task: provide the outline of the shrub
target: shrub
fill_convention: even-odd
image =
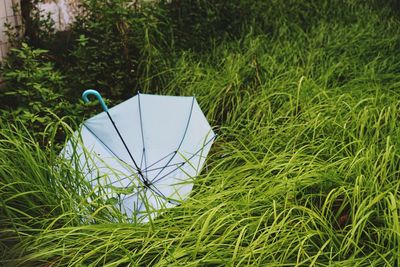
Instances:
[[[4,105],[1,110],[2,114],[2,120],[6,121],[13,120],[16,116],[22,121],[26,123],[33,134],[38,137],[44,137],[44,129],[53,123],[55,115],[60,117],[68,115],[73,117],[79,114],[81,110],[78,105],[68,102],[68,89],[66,85],[64,76],[57,70],[47,57],[46,50],[32,48],[24,42],[20,48],[16,48],[12,49],[10,57],[4,63],[2,68],[5,85],[1,90],[0,98],[0,102]]]

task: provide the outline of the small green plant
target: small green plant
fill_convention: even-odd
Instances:
[[[54,116],[50,115],[52,113],[58,116],[76,116],[82,110],[74,103],[69,103],[66,96],[68,89],[64,81],[64,77],[60,72],[55,69],[54,64],[49,61],[47,57],[46,50],[32,48],[25,43],[22,43],[21,47],[12,49],[11,54],[2,67],[3,77],[5,84],[1,89],[1,95],[0,100],[3,106],[1,119],[5,122],[17,117],[28,125],[33,135],[43,138],[43,130],[54,121]]]

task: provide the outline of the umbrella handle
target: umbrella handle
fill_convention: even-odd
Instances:
[[[89,102],[88,95],[94,95],[99,101],[102,107],[105,112],[108,112],[108,108],[104,101],[103,100],[99,92],[95,90],[91,89],[90,89],[83,91],[82,97],[85,103]]]

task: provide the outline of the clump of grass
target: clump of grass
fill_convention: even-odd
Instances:
[[[149,224],[127,224],[124,220],[114,221],[121,215],[99,200],[98,207],[89,206],[86,198],[93,193],[79,174],[65,168],[54,169],[59,149],[41,149],[25,131],[10,125],[1,129],[0,149],[1,243],[3,263],[13,265],[93,265],[116,266],[132,265],[181,266],[210,265],[301,266],[396,266],[400,263],[399,188],[400,131],[396,124],[399,116],[400,56],[396,49],[399,39],[399,22],[396,18],[384,19],[390,12],[386,8],[379,12],[367,6],[361,6],[351,23],[326,23],[321,21],[306,29],[289,23],[290,35],[285,23],[275,35],[249,33],[239,40],[218,44],[206,53],[185,51],[178,54],[172,65],[153,76],[142,77],[141,83],[149,90],[156,79],[162,89],[152,90],[164,94],[195,95],[219,136],[208,159],[207,168],[196,180],[192,195],[185,203],[167,211]],[[97,223],[87,224],[82,218],[91,218]]]

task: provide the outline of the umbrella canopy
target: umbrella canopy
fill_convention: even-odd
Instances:
[[[99,99],[104,111],[82,123],[74,138],[68,141],[62,153],[65,158],[72,160],[73,164],[77,165],[91,185],[99,190],[104,198],[118,200],[118,208],[131,219],[146,221],[157,214],[158,210],[175,206],[187,198],[193,188],[193,178],[199,174],[204,163],[213,141],[216,137],[194,97],[163,96],[144,94],[139,94],[109,109],[104,103],[99,93],[94,90],[86,90],[83,95],[84,100],[88,101],[87,95],[93,94]]]

